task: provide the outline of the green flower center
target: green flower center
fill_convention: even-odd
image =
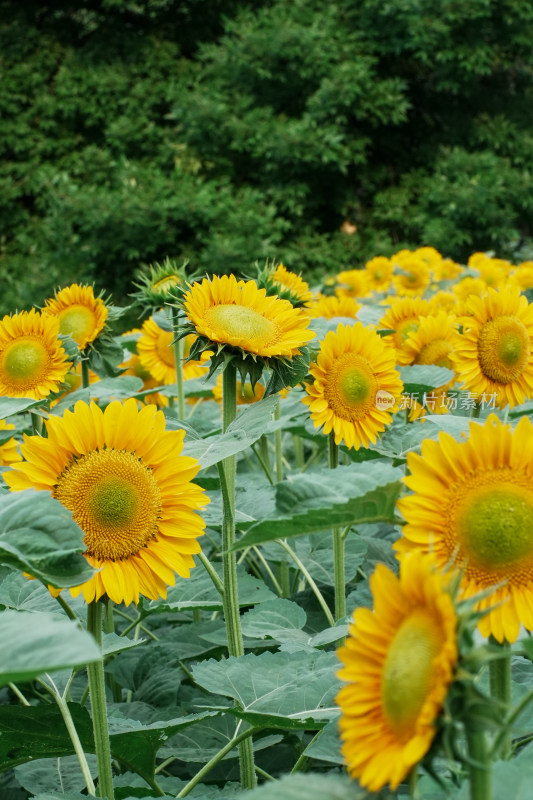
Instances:
[[[209,308],[205,314],[205,320],[221,341],[227,340],[240,344],[246,349],[248,345],[261,347],[265,347],[276,341],[278,337],[277,327],[272,321],[264,317],[254,309],[238,304],[221,304]]]
[[[46,373],[50,362],[49,354],[42,342],[33,338],[23,338],[14,342],[6,348],[3,360],[3,369],[9,382],[17,386],[26,384],[28,388],[39,382]]]
[[[72,306],[59,313],[59,321],[60,333],[70,336],[79,346],[83,346],[93,331],[96,323],[93,312],[85,306],[78,304]]]
[[[385,661],[382,675],[381,694],[384,712],[391,727],[397,735],[407,734],[413,730],[432,685],[433,667],[434,661],[440,650],[440,643],[442,639],[442,632],[435,620],[426,610],[414,610],[402,623],[390,645]]]
[[[360,355],[352,353],[346,353],[337,359],[329,371],[324,389],[324,396],[335,415],[347,420],[353,421],[366,415],[371,409],[375,410],[375,402],[376,394],[379,389],[379,383],[369,362]]]
[[[488,321],[482,326],[478,340],[478,356],[481,368],[486,377],[498,383],[503,384],[511,383],[520,377],[528,361],[530,353],[530,343],[528,331],[524,325],[517,317],[509,316],[500,316]]]
[[[132,453],[109,448],[90,452],[73,461],[61,474],[53,494],[67,508],[72,512],[74,518],[85,534],[84,539],[88,555],[99,560],[119,560],[133,556],[150,541],[157,532],[161,505],[161,497],[158,484],[152,472]]]
[[[473,567],[490,570],[505,569],[512,566],[519,567],[533,556],[533,492],[526,488],[507,483],[479,487],[468,494],[457,511],[457,521],[460,540],[463,546],[465,556]]]

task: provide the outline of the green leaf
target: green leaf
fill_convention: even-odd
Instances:
[[[43,400],[36,400],[29,398],[20,398],[0,397],[0,419],[4,419],[15,415],[36,407],[42,405]]]
[[[39,581],[27,579],[20,571],[13,571],[4,578],[0,585],[0,605],[20,611],[48,611],[52,613],[59,611],[63,615],[57,600],[53,598],[48,589]]]
[[[9,643],[9,647],[0,649],[0,685],[5,685],[10,682],[26,681],[42,673],[81,665],[98,660],[100,656],[100,651],[92,637],[80,629],[75,622],[57,618],[51,614],[43,612],[21,612],[6,610],[0,613],[0,641]]]
[[[395,521],[395,503],[401,487],[400,479],[404,476],[403,470],[383,463],[366,463],[338,467],[334,471],[325,469],[289,476],[286,480],[276,485],[276,498],[277,514],[252,524],[231,549],[237,550],[259,543],[326,530],[336,526],[379,521]]]
[[[59,759],[38,759],[19,765],[15,768],[15,776],[21,786],[33,795],[37,793],[55,789],[59,784],[65,793],[72,791],[81,791],[85,789],[85,782],[77,756],[65,756]],[[87,760],[93,779],[98,775],[96,756],[88,754]]]
[[[26,762],[41,758],[56,758],[73,754],[73,747],[59,710],[56,705],[42,705],[33,707],[11,706],[0,706],[0,772]],[[214,716],[219,712],[206,711],[171,720],[143,725],[136,721],[109,717],[111,756],[121,762],[125,767],[149,780],[153,778],[156,756],[159,749],[172,735],[184,728],[210,716]],[[83,748],[87,752],[94,753],[94,741],[92,724],[88,709],[75,703],[69,703],[69,709]]]
[[[266,429],[276,405],[278,399],[273,396],[253,404],[240,413],[223,434],[215,435],[203,440],[189,441],[184,443],[183,455],[195,457],[204,469],[217,463],[225,458],[247,449],[258,440]]]
[[[326,533],[312,535],[303,539],[299,539],[295,544],[296,553],[310,573],[313,579],[318,583],[331,586],[335,585],[334,568],[334,558],[331,537]],[[363,563],[367,550],[367,542],[356,535],[349,535],[345,542],[345,582],[347,583],[353,580],[358,568]]]
[[[276,639],[280,641],[291,640],[295,637],[303,636],[306,641],[309,637],[302,630],[306,623],[307,617],[305,611],[296,603],[286,599],[276,598],[251,609],[241,617],[241,624],[243,635],[261,639],[268,637]]]
[[[182,611],[196,608],[211,611],[222,610],[222,599],[208,574],[203,567],[198,566],[187,580],[179,580],[174,587],[169,587],[166,600],[161,600],[147,608],[156,612],[170,609],[174,611]],[[262,581],[252,577],[241,565],[238,569],[238,584],[239,602],[241,607],[253,605],[271,600],[274,596]],[[222,580],[222,565],[217,564],[213,567]]]
[[[266,783],[258,788],[245,792],[240,796],[241,800],[293,800],[343,800],[364,800],[375,796],[358,787],[348,776],[335,774],[312,773],[308,772],[304,774],[297,773],[283,776],[280,780]]]
[[[76,586],[90,578],[94,571],[82,554],[85,549],[83,542],[83,532],[74,521],[70,512],[47,492],[30,489],[0,496],[0,560],[4,563],[26,572],[48,584],[58,587]]]
[[[334,703],[334,698],[339,689],[336,673],[339,663],[335,653],[299,651],[295,653],[277,652],[265,652],[259,655],[249,654],[238,658],[232,657],[222,661],[208,660],[197,664],[192,671],[195,682],[208,691],[233,698],[239,707],[226,710],[254,725],[285,728],[300,727],[316,727],[339,714],[339,709]]]
[[[404,392],[411,394],[418,394],[421,396],[425,393],[444,385],[452,380],[454,376],[454,372],[448,368],[431,365],[413,365],[399,368],[400,375],[404,385]]]
[[[340,748],[341,744],[338,729],[338,724],[337,720],[332,720],[322,729],[317,738],[308,745],[304,752],[304,755],[315,760],[321,760],[340,765],[344,764],[344,759],[341,753]]]

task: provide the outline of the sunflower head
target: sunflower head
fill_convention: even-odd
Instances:
[[[432,559],[420,554],[412,554],[401,561],[399,578],[388,567],[379,564],[370,580],[374,603],[373,609],[356,608],[345,646],[337,652],[343,666],[338,675],[345,682],[336,699],[341,710],[340,727],[343,753],[348,771],[371,791],[378,791],[387,784],[394,790],[417,762],[426,755],[436,734],[436,725],[452,681],[458,657],[457,618],[453,600],[448,587],[449,579],[435,571]]]
[[[181,290],[185,287],[187,278],[186,274],[187,260],[180,266],[173,260],[167,257],[162,264],[156,263],[148,266],[147,270],[139,274],[135,285],[138,291],[131,295],[145,310],[153,311],[162,307],[167,303],[176,301],[181,295]]]
[[[22,458],[18,450],[17,442],[11,432],[15,430],[15,426],[6,422],[3,418],[0,422],[0,467],[10,466],[12,464],[21,460]]]
[[[274,295],[281,299],[288,300],[296,308],[304,306],[312,297],[312,293],[307,282],[302,279],[299,275],[290,271],[282,264],[278,264],[274,261],[271,262],[267,260],[264,267],[261,270],[256,262],[257,275],[255,281],[260,289],[265,288],[267,295]]]
[[[265,395],[300,382],[307,374],[309,359],[306,345],[316,335],[308,329],[310,319],[303,309],[294,308],[289,301],[280,299],[276,296],[267,296],[266,289],[259,289],[255,281],[238,281],[234,275],[221,277],[217,276],[192,285],[183,298],[183,308],[188,322],[181,328],[181,336],[193,334],[197,337],[191,348],[189,359],[200,359],[203,352],[211,353],[210,377],[220,365],[233,360],[239,372],[242,384],[249,380],[253,389],[266,367],[273,373],[265,391]]]
[[[467,314],[460,319],[463,329],[461,334],[457,334],[454,351],[449,355],[458,378],[467,390],[483,395],[494,395],[498,406],[502,408],[509,404],[511,408],[533,396],[533,349],[531,345],[533,334],[533,307],[515,286],[509,285],[498,291],[489,288],[483,297],[471,296],[466,303]]]
[[[71,337],[76,343],[81,351],[89,345],[103,332],[108,316],[108,308],[101,297],[95,297],[93,286],[73,284],[56,292],[54,297],[45,301],[44,313],[58,318],[60,333]]]
[[[308,303],[307,310],[310,317],[315,318],[319,318],[332,319],[336,317],[345,317],[355,319],[358,311],[361,309],[361,305],[354,297],[346,296],[317,294],[312,301]]]
[[[391,413],[397,410],[403,387],[399,374],[395,368],[395,355],[391,348],[387,347],[377,333],[358,322],[351,326],[340,324],[335,332],[331,331],[324,338],[315,362],[310,365],[310,374],[313,382],[306,386],[307,394],[302,401],[309,407],[315,427],[322,427],[323,433],[328,434],[333,431],[336,445],[343,442],[350,448],[368,447],[392,420]]]
[[[17,397],[27,397],[39,400],[46,398],[53,392],[59,391],[70,366],[67,355],[60,340],[59,323],[57,319],[33,310],[3,317],[0,323],[0,396]]]
[[[408,453],[409,477],[403,479],[413,493],[398,500],[397,505],[406,522],[395,548],[400,554],[414,550],[433,554],[439,568],[443,569],[451,562],[461,573],[461,597],[474,599],[476,610],[485,614],[478,624],[484,636],[492,635],[499,641],[515,642],[521,625],[533,631],[533,425],[526,416],[521,419],[514,431],[493,414],[482,424],[471,422],[469,440],[458,442],[442,432],[438,442],[427,440],[422,444],[421,454]]]
[[[124,403],[112,402],[103,413],[97,405],[76,402],[74,412],[66,411],[62,417],[51,416],[46,423],[47,437],[27,436],[21,448],[24,461],[13,465],[4,477],[12,491],[30,488],[48,490],[69,510],[84,533],[85,555],[90,564],[99,570],[87,582],[69,591],[75,596],[82,593],[88,603],[106,595],[116,603],[138,601],[140,594],[152,599],[166,596],[166,587],[175,583],[175,573],[186,578],[194,565],[193,554],[201,551],[196,539],[203,534],[204,522],[196,512],[208,502],[202,489],[191,481],[201,467],[195,459],[181,456],[184,431],[165,431],[165,416],[151,404],[139,410],[135,399],[131,398]]]

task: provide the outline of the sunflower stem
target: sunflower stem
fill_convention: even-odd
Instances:
[[[341,528],[337,527],[332,529],[333,545],[334,569],[335,607],[335,618],[337,622],[346,616],[345,568],[345,542]],[[339,449],[332,431],[329,435],[328,444],[328,463],[331,470],[337,468],[339,461]]]
[[[297,470],[301,470],[304,466],[305,461],[304,452],[304,443],[302,437],[294,433],[293,438],[293,449],[295,460],[295,466]]]
[[[238,594],[236,553],[230,549],[235,541],[235,496],[236,456],[226,457],[219,466],[223,504],[222,547],[224,593],[223,591],[223,606],[228,642],[229,655],[237,657],[244,655],[244,649],[240,619],[240,608]],[[223,374],[223,388],[222,403],[224,432],[236,417],[237,405],[237,378],[235,365],[231,361],[226,364]],[[250,738],[245,738],[239,744],[239,753],[241,784],[243,789],[252,789],[256,784],[256,778],[252,742]]]
[[[420,800],[420,795],[418,787],[418,768],[416,763],[412,768],[409,774],[408,779],[408,783],[409,797],[412,800]]]
[[[283,468],[282,445],[282,432],[281,428],[275,429],[275,443],[276,465],[276,481],[279,482],[283,480]],[[274,412],[274,420],[279,421],[281,416],[280,398],[278,394],[276,405]]]
[[[183,368],[184,346],[184,339],[178,339],[179,329],[179,320],[177,308],[172,307],[171,312],[173,332],[174,336],[173,349],[176,373],[176,386],[178,405],[178,411],[179,419],[184,420],[186,415],[186,408],[184,391]]]
[[[511,701],[511,653],[510,646],[507,642],[499,643],[491,636],[491,645],[499,650],[500,657],[490,661],[489,666],[490,695],[499,702],[500,709],[500,714],[503,719],[507,719],[509,713]],[[501,738],[499,751],[496,755],[503,759],[509,758],[511,750],[511,739],[510,734],[507,730]]]
[[[472,419],[476,419],[480,417],[481,409],[481,403],[475,401],[471,411],[471,417]]]
[[[467,740],[469,756],[470,800],[492,800],[491,764],[489,759],[485,732],[474,728],[467,731]]]
[[[82,388],[89,388],[90,384],[89,367],[89,363],[86,358],[82,358],[81,363],[81,372]]]
[[[87,665],[88,680],[92,714],[92,718],[99,779],[98,784],[99,796],[110,800],[114,800],[109,734],[108,727],[103,658]],[[102,603],[98,601],[89,603],[87,609],[87,629],[93,636],[100,649],[102,645]]]
[[[103,627],[104,633],[115,633],[115,627],[113,609],[114,608],[113,601],[106,597],[105,602],[105,612],[103,622]],[[122,702],[122,690],[112,674],[106,674],[106,682],[112,693],[114,702]]]
[[[307,569],[296,553],[290,546],[285,539],[278,540],[278,542],[286,551],[302,573],[318,601],[325,615],[330,627],[335,627],[335,620],[320,590]]]

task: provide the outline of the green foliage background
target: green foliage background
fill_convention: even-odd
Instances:
[[[527,0],[342,0],[331,4],[316,0],[3,0],[0,4],[1,67],[0,96],[0,311],[5,313],[40,302],[56,285],[91,280],[123,299],[140,264],[171,257],[188,257],[200,271],[244,271],[256,260],[274,256],[306,276],[350,267],[379,253],[387,255],[404,246],[433,245],[452,258],[465,259],[473,250],[494,248],[500,255],[517,259],[530,256],[533,195],[533,5]],[[358,228],[353,236],[339,231],[346,219]]]

